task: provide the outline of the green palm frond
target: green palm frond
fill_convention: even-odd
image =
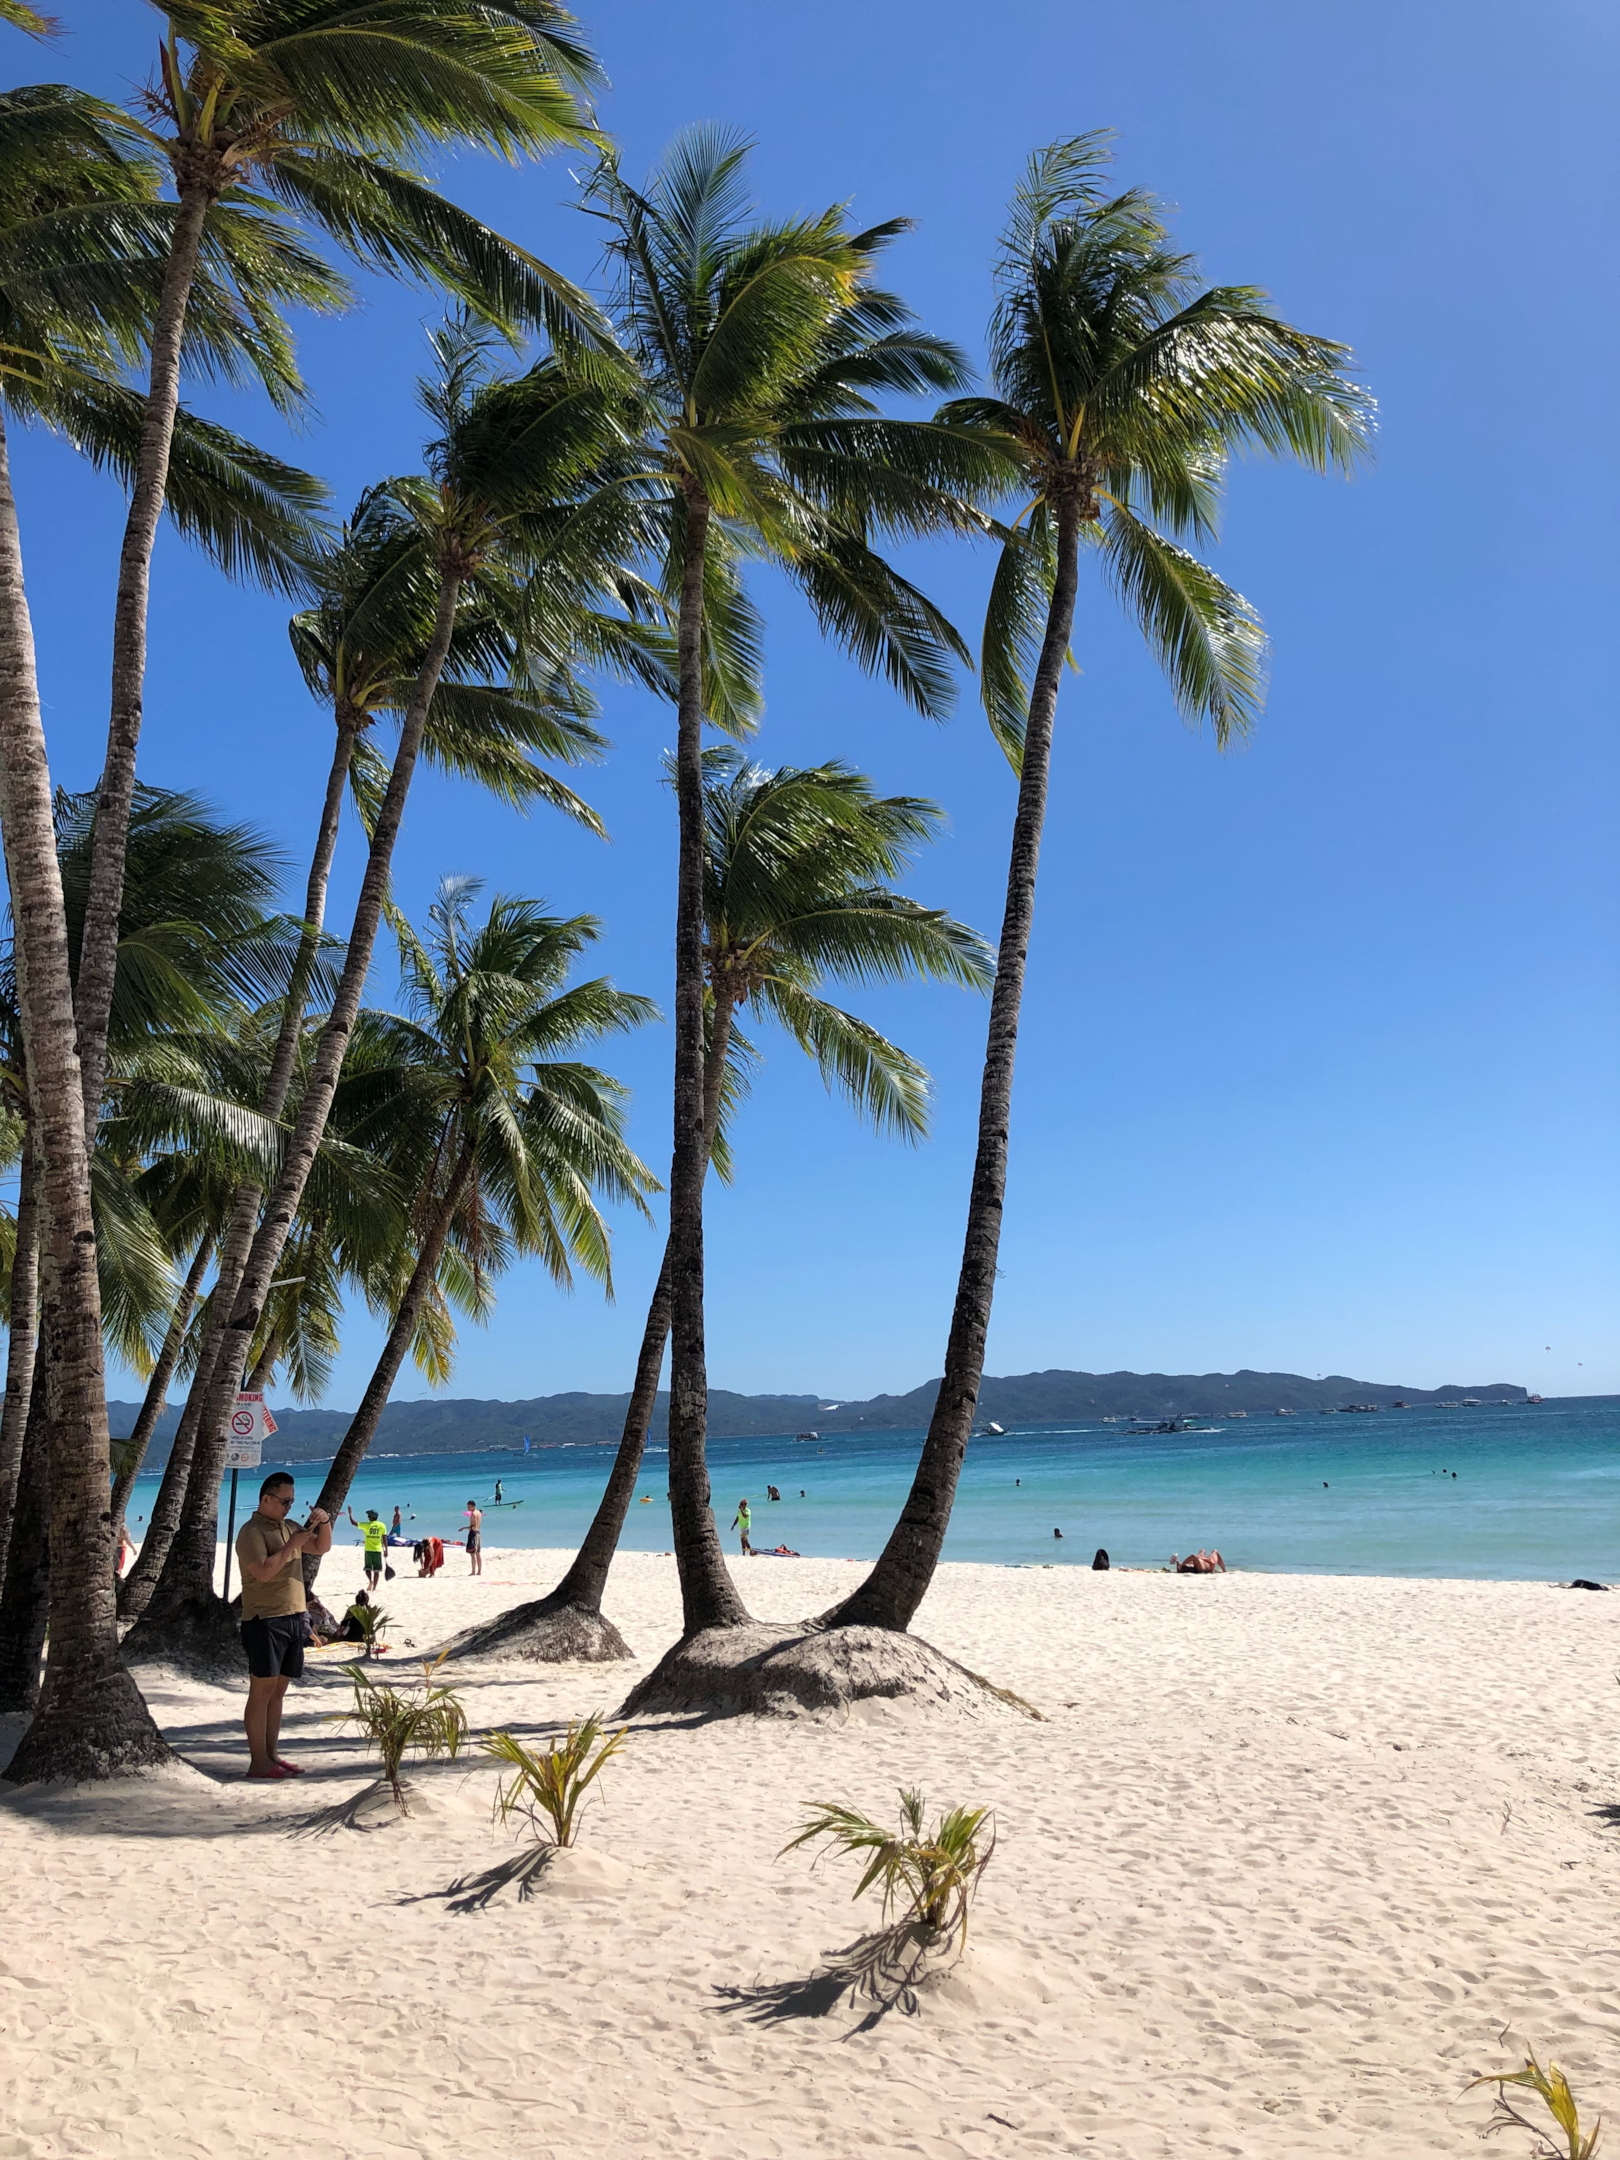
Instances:
[[[1104,559],[1111,579],[1166,674],[1181,712],[1192,723],[1209,718],[1220,746],[1251,731],[1264,694],[1266,641],[1257,613],[1208,566],[1117,505],[1111,506],[1105,522]]]

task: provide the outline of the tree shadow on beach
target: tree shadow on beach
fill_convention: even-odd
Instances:
[[[1597,1819],[1612,1828],[1620,1829],[1620,1803],[1606,1803],[1588,1811]]]
[[[775,2024],[794,2019],[827,2017],[847,1999],[851,2007],[868,2004],[867,2012],[845,2037],[871,2030],[895,2010],[912,2017],[919,2011],[918,1984],[929,1974],[941,1970],[939,1931],[909,1920],[863,1936],[842,1949],[827,1954],[810,1975],[798,1979],[743,1988],[719,1986],[714,1992],[723,1999],[713,2006],[722,2015],[742,2014],[750,2023]]]
[[[402,1897],[397,1902],[403,1905],[440,1900],[450,1912],[465,1915],[486,1910],[505,1889],[516,1888],[519,1902],[525,1902],[536,1894],[545,1873],[558,1849],[550,1844],[524,1848],[478,1874],[460,1877],[441,1889]]]

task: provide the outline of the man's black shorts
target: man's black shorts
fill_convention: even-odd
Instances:
[[[240,1631],[251,1676],[261,1678],[299,1678],[303,1675],[307,1619],[304,1613],[292,1615],[254,1618],[242,1621]]]

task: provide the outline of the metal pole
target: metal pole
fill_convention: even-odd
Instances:
[[[238,1468],[232,1467],[231,1476],[226,1545],[224,1585],[224,1599],[229,1602],[235,1516],[237,1503]]]

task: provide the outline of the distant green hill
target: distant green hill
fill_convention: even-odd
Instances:
[[[1009,1426],[1114,1417],[1161,1418],[1177,1414],[1265,1416],[1282,1409],[1304,1412],[1344,1409],[1354,1404],[1430,1403],[1475,1398],[1483,1402],[1525,1401],[1526,1389],[1509,1383],[1469,1384],[1425,1390],[1330,1376],[1315,1381],[1295,1374],[1251,1372],[1195,1375],[1053,1371],[984,1379],[979,1417]],[[383,1413],[374,1452],[405,1454],[473,1452],[501,1448],[520,1449],[525,1435],[538,1447],[618,1441],[629,1396],[571,1392],[519,1401],[432,1399],[391,1403]],[[837,1402],[811,1395],[744,1395],[714,1388],[709,1395],[709,1431],[716,1437],[753,1437],[815,1428],[821,1435],[925,1427],[940,1383],[935,1379],[905,1394]],[[277,1409],[277,1460],[325,1460],[333,1454],[349,1423],[348,1411]],[[138,1406],[114,1401],[107,1406],[115,1435],[129,1434]],[[179,1419],[173,1406],[160,1419],[153,1455],[165,1449]],[[653,1426],[658,1439],[667,1435],[668,1394],[660,1394]]]

